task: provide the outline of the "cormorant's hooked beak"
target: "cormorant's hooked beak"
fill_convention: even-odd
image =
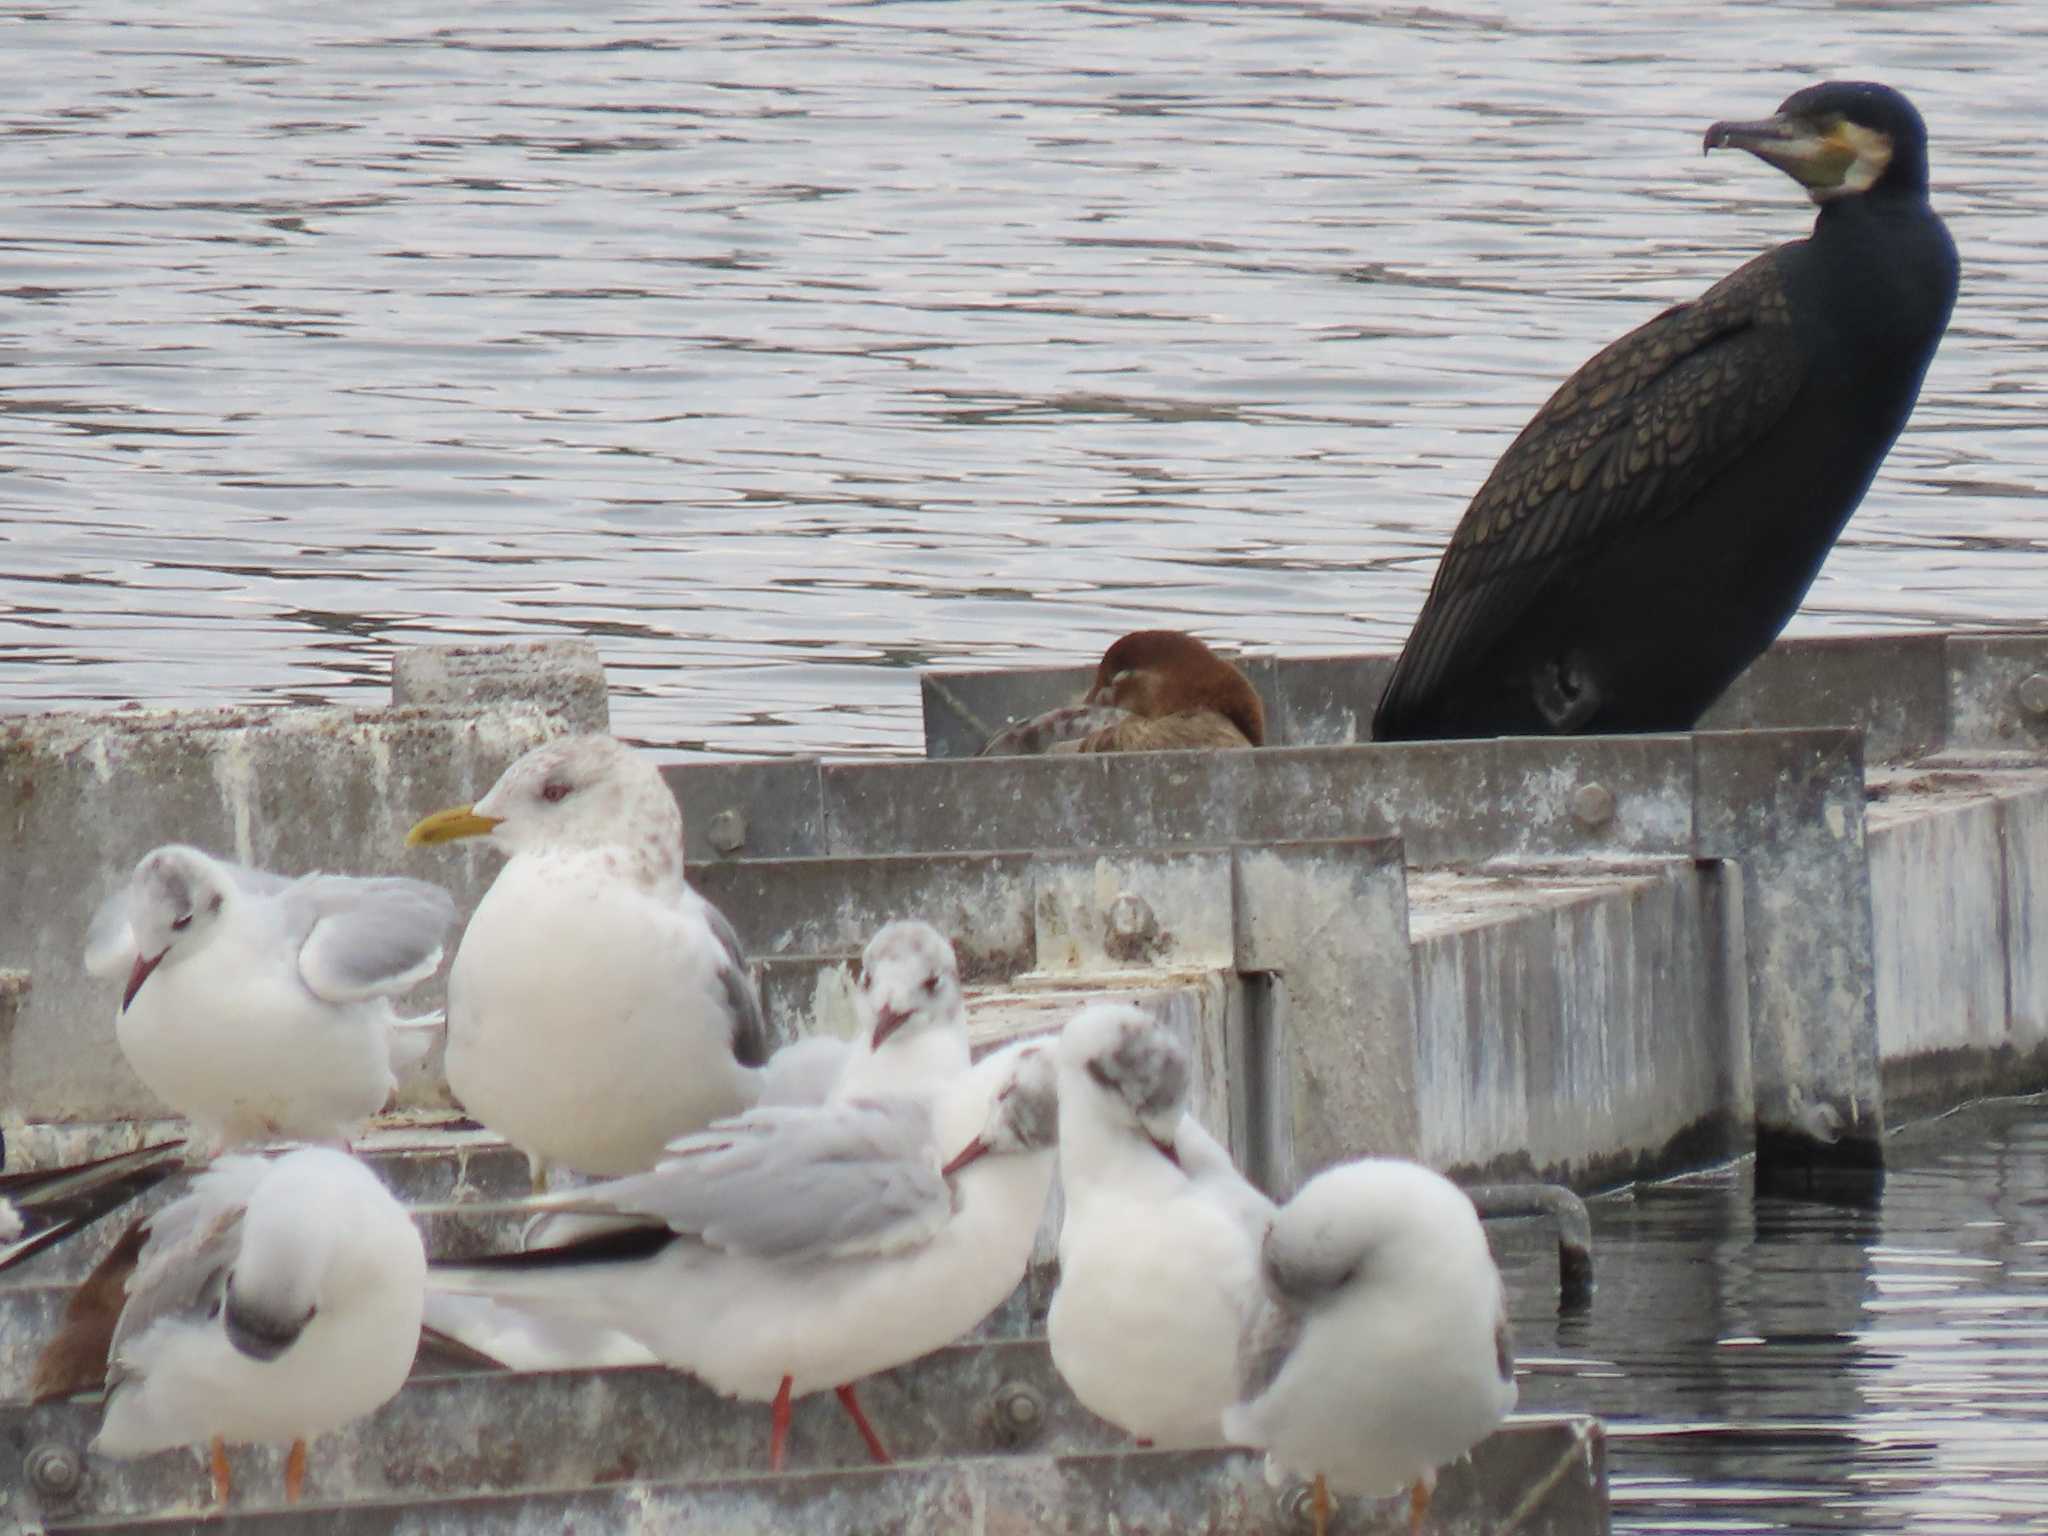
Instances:
[[[434,813],[417,822],[408,832],[405,842],[408,847],[432,846],[464,838],[487,835],[501,822],[502,818],[478,815],[472,805],[462,805]]]
[[[1879,179],[1891,157],[1890,137],[1839,118],[1824,125],[1794,114],[1782,113],[1766,119],[1716,122],[1705,131],[1702,153],[1721,148],[1740,148],[1789,175],[1807,189],[1816,202],[1839,192],[1860,192]]]
[[[910,1010],[900,1009],[885,1004],[877,1009],[875,1025],[870,1044],[871,1051],[879,1049],[887,1038],[897,1031],[911,1016]]]
[[[168,954],[168,946],[153,957],[137,956],[123,995],[121,1008],[124,1013],[147,979]]]
[[[964,1146],[941,1170],[942,1178],[949,1178],[962,1169],[990,1152],[992,1148],[982,1136],[977,1135]]]

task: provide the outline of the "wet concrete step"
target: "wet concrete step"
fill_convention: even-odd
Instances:
[[[315,1460],[310,1502],[295,1509],[240,1509],[205,1524],[210,1531],[291,1536],[415,1533],[419,1536],[523,1536],[542,1531],[689,1531],[694,1536],[755,1536],[768,1531],[867,1533],[1033,1532],[1045,1536],[1099,1536],[1104,1530],[1200,1532],[1213,1536],[1307,1530],[1305,1489],[1269,1482],[1258,1454],[1239,1450],[1176,1452],[1098,1451],[963,1458],[872,1468],[808,1469],[670,1481],[620,1465],[595,1486],[447,1497],[416,1491],[405,1497],[346,1504],[329,1503]],[[1609,1527],[1603,1439],[1596,1422],[1582,1418],[1533,1418],[1513,1421],[1441,1475],[1429,1519],[1433,1536],[1601,1536]],[[195,1454],[186,1499],[147,1519],[92,1514],[82,1502],[41,1508],[48,1532],[153,1532],[186,1527],[205,1512],[206,1480]],[[1406,1500],[1373,1504],[1345,1500],[1330,1528],[1334,1536],[1406,1531]],[[277,1488],[279,1458],[239,1460],[237,1500]],[[423,1465],[436,1458],[438,1427],[422,1424],[414,1456]],[[540,1439],[565,1439],[561,1425],[535,1428]],[[509,1455],[525,1447],[508,1434]]]

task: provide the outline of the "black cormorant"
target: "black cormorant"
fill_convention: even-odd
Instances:
[[[1560,388],[1509,447],[1459,522],[1375,714],[1376,740],[1580,732],[1614,733],[1687,730],[1788,621],[1910,413],[1957,294],[1958,260],[1947,230],[1928,202],[1925,125],[1906,97],[1879,83],[1829,82],[1798,91],[1768,120],[1714,123],[1704,148],[1740,147],[1793,176],[1820,208],[1810,236],[1761,254],[1693,301],[1672,308],[1598,353]]]

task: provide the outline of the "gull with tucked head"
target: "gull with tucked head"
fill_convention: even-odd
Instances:
[[[608,736],[584,734],[547,743],[515,761],[481,800],[423,818],[407,836],[414,847],[482,837],[509,857],[463,934],[449,979],[447,1071],[450,1089],[473,1116],[528,1154],[539,1187],[549,1164],[604,1177],[651,1168],[666,1143],[754,1103],[768,1046],[760,1006],[735,935],[724,917],[685,882],[681,809],[650,759]]]
[[[1257,1247],[1272,1208],[1186,1110],[1191,1066],[1185,1048],[1168,1028],[1132,1004],[1104,1004],[1086,1009],[1067,1024],[1058,1044],[1060,1170],[1066,1205],[1059,1243],[1060,1282],[1047,1318],[1053,1362],[1083,1404],[1148,1445],[1183,1447],[1223,1443],[1222,1413],[1237,1397],[1237,1345],[1258,1293]]]
[[[245,1156],[223,1157],[198,1177],[188,1194],[152,1217],[108,1356],[106,1415],[93,1449],[121,1459],[211,1439],[215,1501],[230,1495],[226,1442],[292,1442],[285,1475],[287,1499],[296,1502],[306,1473],[306,1440],[369,1412],[397,1393],[410,1370],[419,1338],[426,1267],[420,1236],[407,1214],[363,1164],[339,1150],[307,1147],[272,1162]]]
[[[312,875],[294,879],[226,862],[189,846],[167,844],[141,858],[128,883],[102,906],[89,931],[85,961],[91,974],[124,978],[115,1029],[125,1056],[146,1085],[175,1110],[192,1119],[196,1136],[222,1146],[281,1138],[342,1141],[383,1106],[395,1087],[394,1068],[426,1048],[424,1021],[399,1020],[390,1001],[435,972],[456,910],[446,891],[423,881]]]
[[[1314,1478],[1317,1536],[1328,1521],[1328,1488],[1372,1498],[1410,1489],[1412,1527],[1419,1528],[1439,1466],[1467,1453],[1512,1410],[1517,1397],[1502,1285],[1477,1214],[1463,1191],[1429,1169],[1398,1159],[1363,1159],[1326,1170],[1309,1181],[1277,1214],[1262,1247],[1264,1298],[1244,1337],[1242,1401],[1225,1413],[1224,1428],[1234,1442],[1267,1449],[1269,1472]]]

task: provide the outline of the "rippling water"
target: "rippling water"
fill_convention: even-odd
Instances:
[[[2048,474],[2040,385],[2048,191],[2037,148],[2046,12],[2025,3],[1009,4],[454,6],[111,5],[0,5],[0,296],[0,706],[380,699],[394,643],[590,631],[610,666],[621,731],[672,749],[733,753],[909,751],[919,739],[911,666],[1079,662],[1137,623],[1180,623],[1234,644],[1304,653],[1397,646],[1462,505],[1528,413],[1597,346],[1810,221],[1792,183],[1743,155],[1700,156],[1707,121],[1760,114],[1813,78],[1867,73],[1906,87],[1932,123],[1937,196],[1965,256],[1965,292],[1914,421],[1798,623],[1837,630],[2040,618],[2048,559],[2032,504]]]
[[[1588,1408],[1608,1418],[1616,1531],[1714,1536],[1767,1532],[1940,1533],[1949,1536],[2048,1530],[2048,1099],[1979,1105],[1893,1138],[1893,1166],[1880,1207],[1865,1212],[1751,1197],[1743,1169],[1594,1202],[1599,1293],[1583,1317],[1555,1316],[1555,1259],[1521,1238],[1502,1254],[1513,1300],[1525,1408]]]

